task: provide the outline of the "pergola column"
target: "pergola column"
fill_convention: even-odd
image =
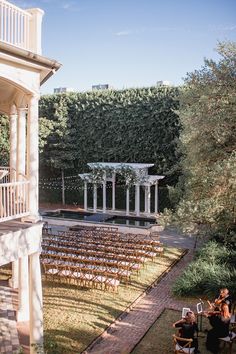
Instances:
[[[147,186],[144,186],[144,190],[145,194],[144,196],[145,202],[145,213],[149,212],[148,211],[148,193]]]
[[[140,186],[141,185],[137,184],[135,186],[135,211],[137,216],[141,215],[140,214]]]
[[[129,211],[130,198],[129,191],[129,187],[127,187],[126,190],[126,215],[130,215],[129,214],[130,209]]]
[[[29,280],[30,287],[29,296],[30,318],[30,353],[39,353],[38,349],[43,345],[43,309],[42,292],[41,273],[39,257],[39,253],[35,253],[29,256],[30,261],[29,270],[30,270],[29,274],[30,282]]]
[[[97,185],[95,182],[93,185],[93,211],[96,212],[97,212]]]
[[[159,213],[158,212],[159,207],[158,202],[158,180],[155,185],[155,214]]]
[[[38,97],[32,96],[29,102],[28,112],[27,131],[27,176],[29,180],[29,210],[32,217],[38,219],[38,170],[39,160],[38,137],[39,130],[38,125]]]
[[[29,287],[28,266],[28,256],[25,256],[19,259],[19,274],[18,295],[18,307],[17,318],[18,322],[27,321],[29,320]]]
[[[86,212],[88,208],[87,201],[87,181],[84,181],[84,209]]]
[[[18,109],[17,132],[17,160],[16,167],[17,179],[18,181],[22,180],[26,172],[26,162],[25,158],[26,154],[26,109],[22,107]]]
[[[150,214],[151,208],[151,189],[150,185],[148,186],[147,187],[147,213]]]
[[[104,181],[103,184],[103,213],[106,213],[106,181]]]
[[[115,189],[115,181],[116,175],[114,172],[112,175],[112,211],[115,211],[115,200],[116,196]]]
[[[13,181],[16,179],[17,159],[17,111],[15,105],[12,105],[10,115],[10,180]]]

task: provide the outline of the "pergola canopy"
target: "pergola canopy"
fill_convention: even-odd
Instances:
[[[94,179],[93,173],[89,173],[79,174],[79,175],[85,182],[92,183],[102,183],[115,180],[115,175],[121,173],[121,171],[126,170],[133,171],[136,177],[136,178],[134,183],[130,183],[130,177],[127,175],[126,182],[127,185],[133,184],[134,185],[138,184],[144,186],[150,186],[156,184],[160,180],[165,177],[161,175],[148,175],[148,168],[155,166],[151,163],[125,163],[103,162],[97,162],[95,163],[88,163],[88,166],[93,170],[104,170],[103,176],[102,176],[100,182],[98,178]],[[107,171],[111,172],[112,176],[107,175]]]

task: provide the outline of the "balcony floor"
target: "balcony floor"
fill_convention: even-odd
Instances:
[[[22,221],[16,220],[11,220],[13,221],[8,221],[0,223],[0,237],[5,234],[7,234],[11,232],[15,232],[21,229],[26,229],[32,227],[32,223],[20,222]]]

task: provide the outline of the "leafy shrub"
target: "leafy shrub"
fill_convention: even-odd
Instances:
[[[198,253],[195,260],[189,265],[181,277],[178,278],[173,287],[174,294],[180,296],[196,296],[209,295],[213,296],[218,293],[220,287],[228,287],[233,294],[236,290],[236,270],[235,266],[236,254],[236,250],[230,249],[223,245],[214,241],[209,241]]]

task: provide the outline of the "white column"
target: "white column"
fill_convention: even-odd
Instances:
[[[18,132],[17,125],[17,111],[15,106],[14,104],[11,108],[10,117],[10,181],[12,182],[16,180],[17,160],[17,130]],[[14,289],[18,288],[18,261],[14,261],[13,263],[12,261],[12,278],[11,283],[12,281],[12,288]]]
[[[137,184],[135,186],[135,211],[137,216],[141,215],[140,214],[140,186],[141,185]]]
[[[115,211],[115,200],[116,196],[115,189],[115,181],[116,175],[114,172],[112,175],[112,211]]]
[[[129,206],[130,200],[129,191],[129,187],[127,187],[126,190],[126,215],[129,215]]]
[[[158,212],[159,207],[158,206],[158,180],[155,185],[155,214],[159,213]]]
[[[27,130],[27,176],[30,182],[29,187],[29,208],[31,217],[36,220],[39,218],[38,209],[38,167],[39,163],[38,134],[38,97],[32,96],[29,103],[28,113]]]
[[[17,159],[17,113],[15,105],[14,104],[11,108],[10,117],[10,175],[10,180],[13,181],[16,179]]]
[[[95,182],[93,185],[93,211],[96,212],[97,210],[97,185]]]
[[[144,186],[144,190],[145,194],[144,196],[145,202],[145,213],[149,212],[148,211],[148,193],[147,186]]]
[[[84,181],[84,209],[86,212],[88,208],[87,205],[87,181]]]
[[[150,185],[148,186],[147,187],[147,213],[150,214],[151,210],[151,189]]]
[[[29,296],[30,318],[30,353],[39,353],[44,351],[37,351],[37,346],[43,345],[43,310],[42,291],[41,270],[40,268],[39,253],[35,253],[30,256],[30,270],[29,275],[30,279]]]
[[[41,38],[41,28],[42,20],[44,13],[44,11],[38,8],[33,8],[25,11],[29,12],[31,14],[29,28],[30,33],[29,40],[29,49],[30,51],[35,53],[40,54],[42,53]]]
[[[20,322],[25,321],[29,321],[29,286],[28,265],[28,256],[26,256],[19,259],[19,275],[18,300],[18,304],[17,321]]]
[[[18,111],[17,132],[17,167],[16,165],[17,179],[18,181],[23,180],[23,176],[21,175],[25,175],[26,171],[26,109],[24,108],[19,108]]]
[[[106,183],[104,180],[103,185],[103,213],[106,213]]]
[[[17,289],[18,287],[19,281],[18,283],[19,275],[19,262],[18,260],[13,262],[12,263],[12,274],[11,285],[13,289]]]

